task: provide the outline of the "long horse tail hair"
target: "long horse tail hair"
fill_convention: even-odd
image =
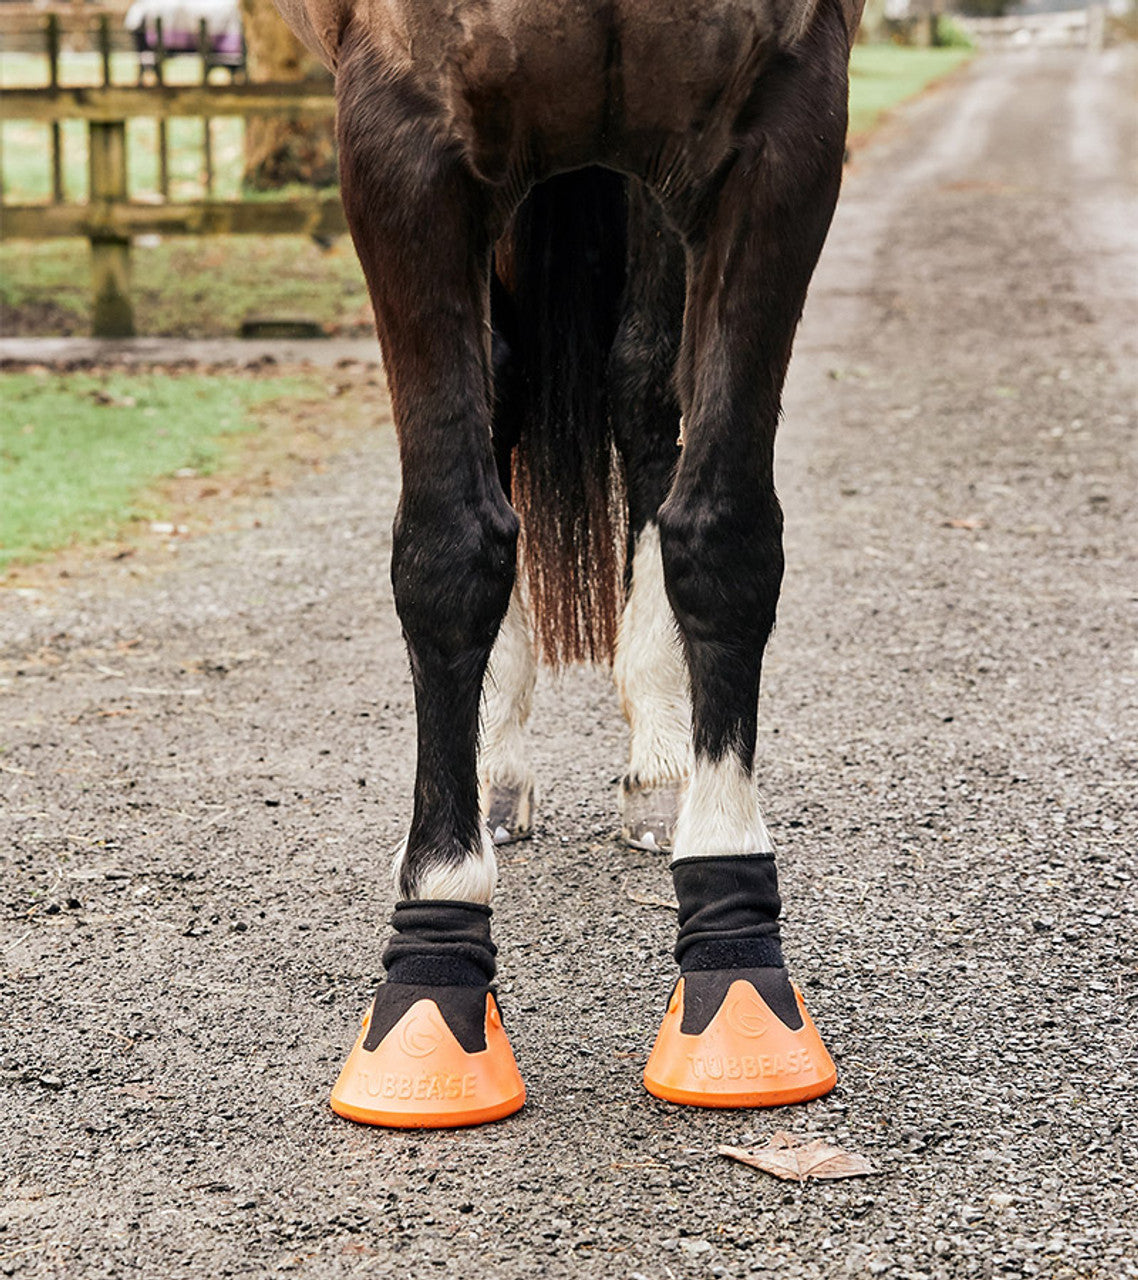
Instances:
[[[522,522],[521,549],[539,646],[546,660],[555,667],[581,660],[612,661],[621,602],[626,514],[623,468],[615,447],[609,404],[607,367],[618,324],[626,270],[627,230],[626,178],[595,167],[554,177],[530,191],[498,249],[498,271],[513,300],[518,439],[512,462],[512,498]]]

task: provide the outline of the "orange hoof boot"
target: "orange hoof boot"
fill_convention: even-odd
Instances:
[[[716,1108],[768,1107],[806,1101],[827,1094],[836,1084],[836,1069],[796,989],[790,985],[782,969],[697,970],[683,973],[674,990],[644,1074],[645,1086],[652,1095],[673,1103]]]
[[[395,1128],[445,1128],[471,1126],[497,1120],[522,1109],[526,1093],[492,992],[484,988],[440,987],[432,991],[389,983],[381,986],[372,1010],[365,1017],[360,1035],[331,1093],[331,1107],[337,1114],[359,1122]]]

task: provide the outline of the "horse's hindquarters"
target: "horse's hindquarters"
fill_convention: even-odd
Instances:
[[[712,173],[727,153],[764,68],[781,52],[798,44],[815,19],[817,6],[835,6],[839,0],[723,0],[700,6],[682,0],[621,0],[606,6],[586,0],[523,0],[491,6],[469,0],[390,0],[384,4],[341,0],[276,0],[288,23],[331,67],[342,68],[353,58],[366,58],[374,79],[398,85],[415,111],[429,115],[438,138],[461,148],[475,174],[518,193],[529,179],[598,162],[669,181],[693,182]],[[398,136],[398,121],[375,121],[393,139]]]

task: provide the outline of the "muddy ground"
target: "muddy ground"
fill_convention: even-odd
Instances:
[[[617,844],[611,784],[622,768],[622,729],[607,678],[582,671],[541,686],[532,746],[544,792],[536,841],[505,852],[496,916],[503,1007],[530,1096],[521,1116],[477,1131],[415,1135],[357,1128],[330,1113],[326,1096],[376,981],[389,904],[388,855],[407,822],[413,745],[410,692],[387,585],[388,532],[398,479],[386,418],[353,451],[283,494],[253,524],[186,541],[159,572],[104,558],[57,588],[2,595],[0,856],[4,859],[0,1272],[67,1277],[268,1274],[494,1277],[973,1276],[1137,1276],[1135,780],[1138,578],[1135,568],[1135,129],[1133,56],[1057,50],[990,56],[903,114],[853,167],[798,344],[779,459],[789,567],[762,702],[761,779],[781,862],[789,960],[840,1069],[830,1098],[771,1114],[678,1110],[646,1096],[638,1079],[672,980],[672,912],[637,900],[668,894],[665,863]],[[849,1182],[784,1185],[714,1154],[779,1129],[830,1136],[875,1161],[877,1176]]]

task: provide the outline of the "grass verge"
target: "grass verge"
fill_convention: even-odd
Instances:
[[[856,140],[863,140],[881,121],[885,114],[905,101],[916,96],[956,69],[974,55],[969,48],[912,48],[889,45],[856,45],[853,50],[850,67],[850,136]]]
[[[132,523],[167,520],[172,496],[154,488],[161,479],[196,484],[231,465],[241,452],[241,436],[253,432],[263,411],[317,393],[319,386],[311,377],[258,378],[162,372],[158,373],[56,374],[18,373],[0,377],[0,573],[68,546],[117,537]]]

